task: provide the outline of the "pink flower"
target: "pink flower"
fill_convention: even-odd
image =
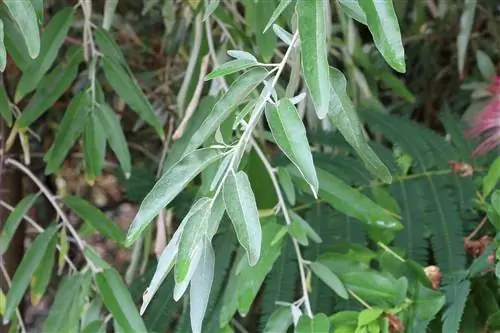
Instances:
[[[493,94],[490,100],[483,110],[474,118],[471,128],[467,132],[467,136],[473,138],[478,137],[484,134],[488,137],[473,151],[473,156],[485,155],[486,154],[500,145],[500,78],[498,75],[488,89]]]

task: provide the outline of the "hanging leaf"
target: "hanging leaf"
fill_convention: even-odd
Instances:
[[[84,92],[80,92],[71,100],[59,126],[54,142],[51,148],[43,158],[46,163],[45,174],[51,174],[57,170],[65,158],[68,152],[78,138],[82,133],[88,116],[91,109],[89,105],[89,96]]]
[[[217,8],[220,2],[220,0],[209,0],[208,6],[206,8],[205,13],[203,17],[203,21],[205,21]]]
[[[93,226],[102,235],[118,243],[122,244],[124,240],[124,235],[120,228],[96,207],[83,199],[75,196],[67,196],[63,198],[63,202],[75,212],[80,218]]]
[[[4,24],[2,20],[0,18],[0,72],[4,72],[7,62],[7,54],[4,42]]]
[[[3,318],[4,322],[8,322],[14,314],[23,297],[25,292],[29,285],[32,276],[41,262],[48,247],[57,230],[57,226],[52,226],[39,235],[38,235],[24,255],[22,260],[15,273],[12,279],[12,285],[8,292],[6,302]]]
[[[476,50],[476,60],[478,67],[479,70],[482,76],[485,80],[490,80],[494,77],[496,73],[496,69],[494,64],[489,56],[484,52],[480,50]]]
[[[83,148],[85,167],[85,176],[86,180],[93,183],[96,178],[101,175],[105,160],[106,140],[106,132],[102,126],[100,121],[97,119],[96,112],[91,112],[86,122],[83,134]]]
[[[457,49],[458,55],[457,57],[459,74],[462,78],[464,75],[464,70],[466,54],[467,49],[474,20],[476,9],[477,4],[477,0],[466,0],[464,10],[460,18],[460,31],[457,37]]]
[[[292,317],[291,308],[279,307],[270,317],[266,324],[264,329],[264,333],[287,333],[288,329],[292,323]]]
[[[484,177],[482,183],[483,193],[482,193],[484,197],[487,197],[496,186],[500,179],[500,157],[499,155],[490,166],[487,173]]]
[[[314,262],[309,265],[311,269],[314,273],[319,278],[327,285],[338,295],[342,298],[346,299],[350,298],[345,287],[341,280],[337,276],[336,274],[332,272],[329,268],[319,262]]]
[[[43,0],[31,0],[32,5],[37,15],[39,24],[43,24],[44,18],[44,5]]]
[[[120,63],[118,63],[115,59],[107,57],[103,57],[103,61],[102,65],[106,79],[116,92],[130,107],[134,111],[145,121],[154,128],[160,137],[160,138],[164,139],[163,127],[159,120],[155,114],[153,109],[147,98],[133,77],[130,76]]]
[[[271,31],[264,31],[266,26],[271,18],[272,14],[276,8],[275,1],[265,0],[258,0],[255,4],[255,9],[258,14],[254,16],[255,31],[256,37],[256,44],[259,51],[259,54],[265,62],[269,62],[273,55],[276,48],[277,41],[276,40],[276,35]]]
[[[40,54],[40,37],[36,13],[30,1],[3,1],[15,23],[16,21],[17,26],[21,32],[25,43],[28,49],[30,57],[34,59]]]
[[[123,282],[119,274],[113,269],[105,269],[105,270],[96,274],[95,279],[102,299],[106,307],[111,313],[125,333],[147,332],[146,328],[143,321],[138,312],[126,286]]]
[[[12,112],[6,90],[4,85],[2,83],[0,86],[0,114],[5,121],[6,125],[9,127],[13,126],[12,125]]]
[[[56,13],[47,25],[42,35],[40,53],[34,60],[30,62],[28,66],[22,75],[17,86],[14,99],[16,103],[37,87],[42,79],[54,62],[62,45],[72,23],[74,11],[73,7],[68,7]]]
[[[295,191],[291,177],[287,170],[284,168],[278,168],[278,172],[277,173],[279,182],[288,201],[289,201],[290,205],[294,206],[295,204],[296,197],[295,195]]]
[[[110,147],[116,156],[124,173],[126,178],[129,178],[131,173],[131,157],[127,143],[120,120],[117,114],[112,110],[110,106],[102,102],[99,106],[99,112],[97,112],[97,116],[102,125],[106,129],[105,131]]]
[[[203,238],[207,231],[207,223],[210,215],[212,199],[206,197],[202,197],[194,203],[190,210],[184,219],[186,223],[179,242],[179,248],[175,267],[174,271],[175,281],[178,284],[182,283],[186,279],[190,266],[194,265],[196,267],[197,263],[193,262],[195,253],[202,244],[203,242]]]
[[[311,152],[309,146],[306,130],[298,112],[294,105],[287,99],[281,99],[275,107],[266,108],[265,114],[271,131],[276,142],[285,154],[299,170],[302,174],[304,178],[310,185],[315,194],[318,190],[318,181]]]
[[[130,246],[139,236],[142,231],[148,226],[152,219],[178,195],[190,181],[209,165],[223,156],[219,149],[205,148],[194,151],[170,168],[158,181],[142,202],[138,212],[129,229],[126,240],[126,246]]]
[[[360,121],[352,103],[346,92],[346,80],[342,72],[334,68],[330,67],[330,110],[328,115],[329,119],[339,130],[348,143],[354,148],[361,158],[369,171],[373,174],[381,178],[384,182],[388,183],[392,182],[392,176],[387,168],[371,148],[365,138],[363,133]]]
[[[365,25],[367,25],[366,15],[365,14],[363,10],[360,6],[359,4],[359,0],[338,0],[338,1],[343,12],[352,18],[361,23]]]
[[[316,243],[322,243],[322,239],[320,237],[316,232],[302,217],[291,210],[289,210],[289,213],[292,220],[297,222],[297,224],[301,226],[299,227],[304,230],[304,231],[310,239]]]
[[[16,122],[16,126],[20,129],[24,129],[28,127],[46,112],[69,88],[77,76],[78,72],[78,68],[83,59],[83,53],[81,47],[73,46],[68,51],[68,63],[61,62],[48,74],[42,79],[35,93],[21,115]]]
[[[443,287],[446,297],[446,303],[444,307],[443,320],[443,332],[456,332],[460,329],[460,324],[468,297],[471,290],[471,282],[468,280],[463,280],[459,279],[455,276],[451,276],[446,279],[448,283]]]
[[[300,39],[301,57],[303,71],[306,84],[317,115],[319,119],[325,118],[328,112],[330,97],[330,88],[328,75],[327,44],[325,31],[326,27],[324,9],[325,3],[322,1],[313,1],[301,0],[297,2],[296,9],[298,17],[298,26]]]
[[[2,231],[0,235],[0,255],[6,252],[13,237],[19,225],[23,218],[27,213],[38,197],[34,194],[30,194],[22,199],[17,205],[14,210],[10,213],[2,227]]]
[[[190,294],[190,310],[191,328],[194,333],[201,333],[203,320],[206,312],[214,276],[215,262],[215,254],[209,239],[207,237],[203,237],[202,242],[203,250],[197,267],[191,281]]]
[[[406,73],[405,54],[402,42],[400,30],[397,17],[393,7],[393,0],[367,0],[358,2],[365,14],[368,27],[371,33],[377,48],[388,64],[395,70],[401,73]]]
[[[242,170],[236,174],[230,171],[224,184],[223,192],[224,200],[227,212],[233,224],[239,242],[247,253],[248,261],[250,266],[254,266],[259,261],[262,238],[262,234],[257,207],[252,189],[247,175]]]
[[[38,305],[46,291],[52,277],[52,273],[55,261],[57,238],[53,237],[50,242],[42,259],[31,279],[30,293],[31,297],[31,302],[34,306]]]

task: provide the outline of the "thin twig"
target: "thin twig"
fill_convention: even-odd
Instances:
[[[55,197],[47,187],[33,174],[31,170],[21,163],[11,158],[7,158],[5,162],[6,164],[10,164],[14,166],[21,171],[31,179],[39,188],[51,204],[58,214],[72,235],[81,251],[83,252],[85,248],[85,244],[76,231],[70,222],[68,218],[64,212],[58,204]],[[90,261],[88,259],[87,262],[91,269],[95,272],[99,269]]]
[[[486,223],[488,221],[488,217],[486,215],[481,221],[470,234],[466,237],[465,241],[469,241],[474,237],[475,237],[480,230]]]
[[[255,140],[252,139],[252,145],[257,154],[260,158],[270,177],[278,199],[278,203],[284,216],[286,224],[289,225],[291,224],[291,220],[289,214],[280,186],[273,169],[265,154],[260,148]],[[299,270],[303,295],[304,305],[306,313],[309,317],[313,316],[308,295],[307,282],[305,274],[304,265],[304,260],[301,254],[299,245],[296,240],[292,237],[293,244],[296,254],[299,266]]]

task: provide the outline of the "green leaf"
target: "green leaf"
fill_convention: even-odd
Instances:
[[[279,182],[287,199],[290,204],[290,205],[294,206],[295,204],[296,197],[295,195],[295,191],[291,177],[287,170],[284,168],[278,168],[278,172],[277,173]]]
[[[264,333],[287,333],[288,329],[292,323],[292,319],[291,308],[279,307],[270,317],[266,324],[264,329]]]
[[[275,1],[265,0],[258,0],[255,4],[255,9],[258,14],[254,16],[255,31],[256,37],[256,44],[259,51],[259,54],[265,62],[269,62],[273,55],[276,48],[277,41],[276,40],[276,35],[271,31],[264,31],[266,25],[269,21],[273,12],[276,8]]]
[[[312,318],[305,315],[300,316],[295,332],[297,333],[326,332],[330,332],[330,322],[328,318],[325,314],[321,313],[316,315]]]
[[[179,241],[184,229],[185,224],[188,222],[185,218],[181,224],[175,232],[172,238],[163,251],[158,261],[158,264],[152,279],[151,280],[149,285],[143,295],[141,308],[140,309],[140,314],[143,315],[154,296],[173,267],[177,256],[178,251],[178,247]]]
[[[263,31],[264,33],[269,29],[282,13],[288,6],[292,1],[293,0],[281,0],[278,6],[276,7],[267,23]]]
[[[383,209],[357,190],[354,189],[335,176],[321,169],[317,169],[319,184],[319,196],[334,208],[349,216],[353,217],[370,226],[382,229],[391,230],[401,230],[402,226],[400,222]],[[302,184],[302,189],[307,190],[304,184],[298,171],[294,168],[289,168],[290,174],[294,177],[298,184]]]
[[[392,68],[401,73],[406,73],[405,55],[404,48],[402,43],[400,30],[397,17],[393,7],[392,0],[366,0],[358,2],[365,14],[368,27],[374,40],[375,45],[386,61]]]
[[[203,320],[206,311],[214,277],[215,261],[215,254],[209,239],[207,237],[203,237],[202,242],[203,250],[199,262],[191,280],[190,295],[190,310],[191,328],[194,333],[201,333]]]
[[[223,156],[219,149],[205,148],[194,151],[185,157],[165,172],[145,198],[141,204],[138,212],[129,229],[126,240],[126,246],[130,246],[139,236],[142,231],[148,226],[152,219],[178,195],[190,181],[194,179],[197,175],[209,165]]]
[[[86,245],[83,252],[87,260],[91,261],[95,266],[101,269],[110,269],[111,267],[106,261],[102,259],[100,255],[91,246],[87,245]]]
[[[252,189],[247,175],[242,171],[235,173],[230,171],[224,184],[223,194],[226,210],[232,222],[239,242],[246,251],[249,265],[254,266],[258,261],[260,256],[262,237],[262,232],[257,207]]]
[[[464,73],[464,69],[465,63],[466,53],[474,20],[476,9],[477,4],[477,0],[466,0],[465,3],[465,7],[463,12],[460,18],[460,31],[457,37],[457,50],[458,54],[457,58],[458,64],[458,68],[460,76],[463,77]]]
[[[367,25],[366,15],[365,14],[363,10],[360,6],[359,4],[359,0],[338,0],[339,3],[343,12],[352,18],[361,23],[365,25]]]
[[[104,55],[114,60],[122,65],[131,76],[131,72],[128,66],[125,58],[120,47],[113,39],[109,32],[105,30],[101,27],[96,27],[94,31],[95,31],[95,40],[100,52]]]
[[[442,288],[446,295],[446,302],[442,319],[443,319],[443,332],[457,332],[459,329],[461,320],[470,291],[471,282],[468,280],[459,280],[453,276],[448,280],[452,280]]]
[[[130,107],[134,111],[145,121],[154,128],[160,137],[164,140],[163,126],[155,114],[153,109],[147,98],[135,80],[124,68],[121,64],[114,59],[109,57],[103,57],[102,65],[106,79],[116,92]]]
[[[30,293],[31,297],[31,301],[34,306],[38,305],[41,299],[45,293],[50,282],[52,277],[52,272],[54,265],[55,261],[57,238],[53,237],[50,242],[42,259],[31,279]]]
[[[106,129],[105,131],[110,147],[116,156],[120,164],[122,170],[126,178],[130,177],[131,171],[131,157],[127,143],[120,120],[118,116],[111,107],[103,102],[99,104],[98,109],[97,116],[102,125]]]
[[[12,125],[12,111],[10,106],[10,102],[4,85],[1,83],[0,90],[0,114],[5,121],[6,125],[9,127],[13,126]]]
[[[124,235],[120,228],[95,206],[77,196],[67,196],[63,198],[63,202],[69,207],[83,220],[90,224],[104,236],[118,243],[123,243],[124,239]]]
[[[495,66],[492,61],[490,57],[487,54],[480,50],[476,50],[476,60],[478,68],[481,74],[485,80],[491,80],[494,76],[496,72]]]
[[[383,314],[383,309],[373,308],[369,309],[366,309],[360,312],[359,315],[358,320],[358,324],[359,326],[363,326],[367,325],[376,320]]]
[[[324,12],[326,4],[322,1],[316,1],[299,0],[296,5],[296,9],[298,20],[298,26],[300,39],[301,59],[304,77],[309,93],[317,115],[321,119],[325,118],[328,112],[330,97],[330,91],[328,73],[327,47],[326,25]]]
[[[108,129],[104,130],[101,122],[97,118],[96,113],[92,111],[86,122],[83,134],[83,147],[85,166],[85,177],[87,181],[94,182],[95,179],[102,174],[102,169],[105,161],[106,139],[106,133]]]
[[[146,328],[143,321],[138,312],[125,284],[123,282],[119,274],[113,269],[105,269],[104,271],[96,274],[95,278],[99,292],[106,307],[111,313],[125,333],[147,332]]]
[[[7,62],[7,55],[6,48],[4,42],[4,24],[2,20],[0,18],[0,72],[2,72],[5,70]]]
[[[493,162],[489,168],[487,173],[484,177],[482,182],[483,188],[483,193],[482,193],[484,197],[487,197],[496,186],[498,182],[500,179],[500,157],[497,157],[494,162]]]
[[[338,129],[346,140],[356,151],[363,161],[368,170],[373,174],[381,178],[384,182],[389,183],[392,181],[392,176],[387,168],[369,145],[364,136],[359,118],[350,99],[347,94],[346,87],[347,84],[344,75],[337,69],[330,67],[330,110],[328,114],[329,119]]]
[[[82,333],[104,333],[106,332],[104,323],[100,320],[96,320],[91,322],[83,328]]]
[[[302,217],[291,210],[289,210],[289,214],[291,218],[293,221],[297,221],[301,228],[303,229],[310,239],[316,243],[322,243],[322,239],[321,238],[316,232]]]
[[[14,314],[23,297],[25,292],[29,285],[32,276],[41,262],[48,247],[57,230],[57,226],[52,226],[39,235],[38,235],[24,255],[22,260],[13,277],[11,287],[8,292],[6,302],[3,318],[4,323],[8,323]]]
[[[6,7],[4,6],[0,6],[0,14],[4,27],[4,43],[7,51],[11,57],[14,62],[20,70],[25,70],[29,64],[32,60],[29,55],[29,52],[25,43],[19,41],[23,40],[22,33],[17,24],[10,15]]]
[[[248,52],[240,50],[228,50],[227,53],[230,57],[232,57],[236,59],[244,59],[251,60],[257,62],[257,60],[255,56]]]
[[[69,62],[65,63],[61,62],[48,74],[41,81],[34,95],[16,122],[16,127],[23,129],[28,127],[49,109],[68,89],[77,76],[78,72],[78,68],[83,59],[83,53],[81,47],[74,46],[69,49],[67,58]]]
[[[41,48],[40,53],[37,58],[30,62],[27,68],[23,73],[17,86],[14,99],[16,103],[37,87],[42,79],[54,62],[62,45],[72,23],[74,11],[73,7],[68,7],[55,14],[51,20],[47,25],[41,39]]]
[[[51,305],[49,313],[43,328],[43,332],[79,332],[79,322],[85,303],[85,298],[87,297],[91,281],[91,274],[81,275],[77,274],[77,275],[68,276],[64,277],[55,296],[53,304]]]
[[[3,1],[11,16],[15,21],[22,34],[25,43],[28,49],[30,57],[34,59],[40,54],[40,37],[36,13],[30,1]]]
[[[232,60],[225,63],[219,66],[206,76],[204,80],[206,81],[211,80],[218,77],[224,76],[255,66],[259,65],[259,63],[255,61],[246,59],[235,59],[237,60]]]
[[[209,111],[205,109],[210,104],[210,100],[201,103],[190,122],[184,134],[173,146],[166,160],[164,170],[167,170],[185,156],[203,144],[229,116],[243,100],[245,100],[256,87],[264,80],[268,73],[264,68],[253,68],[248,71],[237,78],[231,85],[228,90]]]
[[[337,275],[331,271],[328,267],[324,265],[319,262],[314,262],[309,265],[311,269],[314,273],[319,278],[327,285],[338,295],[342,298],[346,299],[350,298],[344,285]]]
[[[318,181],[314,164],[307,137],[307,133],[297,110],[293,104],[287,99],[281,99],[275,107],[266,108],[266,118],[274,138],[276,142],[284,153],[300,171],[304,178],[310,185],[315,195],[318,190]]]
[[[31,0],[32,5],[37,15],[39,24],[43,24],[44,16],[44,5],[43,0]]]
[[[209,3],[207,7],[206,8],[205,13],[203,17],[203,21],[205,21],[217,8],[220,2],[220,0],[209,0]]]
[[[16,206],[14,210],[10,213],[3,225],[2,232],[0,235],[0,255],[6,252],[9,246],[10,242],[18,227],[21,221],[35,201],[36,201],[37,197],[35,194],[30,194],[22,199]]]
[[[292,219],[291,224],[288,225],[287,230],[290,235],[291,236],[301,245],[306,246],[310,245],[309,244],[306,231],[303,229],[300,223],[297,219]]]
[[[212,198],[202,197],[195,202],[188,213],[183,220],[185,224],[179,243],[178,250],[177,259],[174,271],[175,279],[176,284],[180,284],[187,278],[187,274],[191,266],[197,267],[197,262],[195,262],[195,253],[199,249],[203,242],[203,238],[207,231],[208,225],[208,221],[211,211]]]
[[[84,92],[80,92],[70,102],[59,126],[54,142],[51,148],[44,157],[46,164],[45,174],[49,174],[55,172],[59,167],[65,158],[68,152],[83,131],[88,116],[91,109],[89,105],[89,96]]]

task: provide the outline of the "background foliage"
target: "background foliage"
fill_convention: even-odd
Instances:
[[[497,230],[500,226],[500,159],[497,148],[478,155],[479,137],[469,135],[482,110],[493,104],[492,121],[498,121],[498,87],[495,82],[500,40],[499,9],[495,1],[398,1],[346,0],[324,1],[287,0],[91,1],[3,1],[0,5],[0,103],[2,151],[1,158],[0,300],[1,332],[357,332],[497,332],[500,328],[497,251]],[[490,127],[494,134],[500,130],[498,123]]]

